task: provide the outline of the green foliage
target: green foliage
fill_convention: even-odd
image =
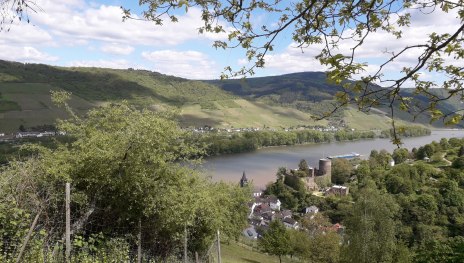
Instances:
[[[125,103],[107,105],[90,111],[85,118],[73,118],[59,122],[58,129],[66,132],[72,140],[59,143],[51,149],[35,144],[27,145],[23,148],[32,153],[33,158],[11,162],[0,171],[0,225],[2,229],[2,240],[7,240],[11,246],[17,247],[24,236],[24,230],[30,223],[26,215],[35,215],[40,208],[46,210],[40,220],[51,242],[61,239],[63,229],[57,229],[53,222],[63,222],[64,182],[72,182],[72,212],[81,226],[73,229],[76,235],[73,243],[82,249],[75,255],[78,262],[94,262],[92,256],[88,259],[87,254],[103,253],[108,260],[118,261],[128,255],[126,247],[132,247],[134,243],[120,243],[117,239],[134,240],[139,219],[142,223],[143,243],[154,245],[143,248],[146,253],[162,258],[174,253],[181,247],[185,227],[189,234],[189,250],[201,252],[208,250],[218,228],[222,231],[224,240],[237,238],[246,224],[247,209],[246,204],[250,197],[250,189],[222,183],[212,183],[196,169],[197,157],[203,154],[202,147],[189,138],[190,133],[180,130],[171,113],[134,109]],[[13,209],[25,214],[15,217],[21,224],[19,230],[12,227]],[[104,240],[100,233],[115,239],[117,244],[112,249],[111,240]],[[117,247],[119,251],[107,252]]]
[[[305,159],[301,159],[298,165],[299,172],[300,171],[301,171],[306,175],[304,176],[308,176],[310,175],[309,172],[309,167]]]
[[[262,251],[269,254],[278,256],[281,262],[281,257],[285,255],[290,254],[291,250],[291,239],[290,234],[283,224],[277,220],[273,220],[269,225],[269,229],[265,233],[263,237],[259,241],[259,246]]]
[[[332,231],[328,231],[327,233],[319,232],[320,233],[309,234],[305,231],[289,230],[290,237],[291,251],[291,255],[295,255],[301,260],[317,263],[334,263],[339,262],[340,248],[340,236],[336,233]]]
[[[460,156],[462,157],[459,157],[453,161],[452,166],[454,168],[459,169],[463,169],[464,167],[464,156]]]
[[[274,146],[291,145],[310,143],[330,142],[334,140],[340,141],[372,138],[376,135],[372,132],[348,131],[350,132],[325,132],[314,130],[272,131],[249,131],[238,133],[234,133],[231,137],[229,134],[213,133],[204,135],[200,135],[205,144],[209,144],[207,150],[207,154],[211,156],[222,154],[246,152],[253,151],[262,147]]]
[[[393,128],[392,128],[388,130],[382,130],[381,132],[381,136],[385,138],[390,138],[394,137],[396,131],[396,136],[400,137],[398,138],[412,137],[429,135],[431,134],[431,130],[427,128],[420,126],[398,126],[395,131]]]
[[[419,263],[436,263],[440,262],[447,263],[456,263],[464,261],[464,238],[461,236],[457,236],[459,237],[450,238],[445,241],[446,242],[434,240],[426,244],[420,248],[414,262]]]
[[[331,179],[332,177],[332,183],[337,184],[343,184],[348,181],[351,176],[353,169],[353,165],[346,159],[341,158],[337,158],[332,161],[332,174]]]
[[[396,234],[394,218],[399,209],[395,201],[388,195],[381,193],[370,184],[360,190],[353,206],[350,216],[346,219],[347,231],[347,238],[343,249],[342,262],[392,262],[397,249],[395,236]]]
[[[379,152],[376,150],[372,150],[370,154],[369,163],[371,169],[382,169],[382,170],[387,168],[391,159],[392,159],[391,155],[386,150],[382,150]]]
[[[329,233],[319,233],[310,238],[309,247],[308,253],[309,252],[308,258],[309,262],[320,263],[334,263],[339,262],[340,252],[340,246],[341,238],[339,234],[332,231],[327,232]]]
[[[395,162],[395,164],[400,164],[404,162],[408,159],[409,159],[410,155],[408,149],[404,148],[398,148],[400,149],[395,149],[392,155],[392,157]]]
[[[13,111],[20,111],[21,109],[20,105],[17,102],[13,101],[1,100],[0,98],[0,113],[4,112]]]

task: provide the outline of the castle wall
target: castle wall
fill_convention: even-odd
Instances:
[[[329,159],[320,159],[319,162],[319,168],[310,168],[310,176],[304,178],[304,181],[308,190],[316,190],[322,187],[330,186],[331,182],[331,160]]]

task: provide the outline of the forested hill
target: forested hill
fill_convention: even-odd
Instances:
[[[144,70],[71,67],[58,67],[40,64],[27,64],[0,60],[0,132],[16,132],[21,125],[28,127],[54,123],[56,119],[66,117],[65,113],[53,105],[50,98],[50,90],[67,90],[73,94],[70,104],[79,114],[104,103],[126,100],[141,108],[174,108],[178,110],[182,126],[246,127],[263,127],[284,128],[302,126],[336,126],[352,128],[359,130],[388,129],[391,121],[386,110],[381,108],[367,113],[358,112],[354,107],[348,107],[326,120],[316,121],[311,117],[326,111],[331,106],[333,96],[341,87],[327,83],[325,73],[319,72],[307,72],[241,80],[211,81],[195,81]],[[446,106],[449,112],[460,106],[459,100]],[[406,114],[397,114],[401,118],[408,121],[413,119]],[[428,123],[428,118],[423,118],[421,123]]]
[[[324,100],[331,100],[336,92],[341,90],[340,86],[328,84],[326,80],[326,74],[322,72],[302,72],[275,76],[240,79],[231,79],[222,81],[218,80],[212,80],[207,82],[217,85],[223,89],[237,95],[256,98],[273,95],[278,95],[281,102],[291,103],[297,100],[304,100],[314,102]]]
[[[327,110],[336,93],[343,90],[339,85],[327,83],[325,72],[301,72],[274,76],[240,79],[216,80],[210,80],[206,81],[236,95],[241,96],[260,101],[264,101],[272,105],[277,105],[295,108],[304,111],[308,111],[312,113],[321,113]],[[463,107],[459,99],[455,97],[443,101],[438,105],[438,109],[442,110],[444,114],[455,112]],[[396,117],[408,122],[412,122],[428,124],[430,120],[429,116],[425,114],[420,114],[415,120],[413,115],[402,111],[397,107],[395,114]],[[413,94],[414,89],[410,88],[402,88],[401,94],[406,97],[413,97],[414,101],[417,105],[424,106],[428,100],[426,96]],[[444,98],[448,96],[447,90],[437,88],[429,91],[431,95],[435,95],[439,98]],[[372,114],[389,115],[390,111],[387,107],[380,106],[371,112]],[[445,126],[442,122],[437,121],[431,124],[438,127]]]
[[[63,89],[69,91],[83,99],[90,101],[108,101],[120,99],[124,99],[129,100],[136,99],[139,104],[143,104],[143,99],[151,99],[145,103],[157,102],[161,102],[173,104],[179,104],[190,102],[210,100],[228,99],[234,97],[211,85],[198,81],[194,81],[178,77],[165,75],[155,72],[144,70],[137,70],[129,69],[125,70],[101,68],[69,67],[57,67],[40,64],[27,64],[4,61],[0,61],[0,82],[5,86],[6,83],[16,84],[35,83],[40,83]]]

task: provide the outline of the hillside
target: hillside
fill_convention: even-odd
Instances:
[[[339,86],[327,83],[325,73],[321,72],[301,72],[275,76],[241,79],[217,80],[206,81],[234,94],[238,96],[246,97],[253,100],[265,102],[270,105],[276,105],[293,108],[314,114],[320,114],[332,108],[332,101],[335,94],[343,89]],[[354,124],[355,128],[360,128],[357,120],[361,116],[370,119],[374,116],[381,118],[388,118],[390,111],[389,107],[380,107],[372,109],[370,113],[353,113],[353,109],[349,108],[343,112],[336,113],[332,120],[336,123],[343,120],[347,123]],[[395,111],[395,116],[400,119],[406,122],[414,122],[429,125],[429,117],[425,114],[421,114],[415,120],[412,114],[401,111],[398,107]],[[446,114],[462,108],[462,104],[457,97],[443,101],[438,107]],[[402,95],[406,97],[414,97],[414,102],[420,105],[425,105],[428,100],[427,96],[413,94],[414,90],[409,88],[405,88],[401,90]],[[429,92],[441,98],[447,97],[447,91],[440,89],[434,89]],[[436,127],[444,127],[443,122],[437,121],[431,124]],[[352,118],[353,114],[358,117]]]
[[[375,109],[368,113],[362,113],[350,107],[335,114],[327,120],[315,121],[311,117],[322,113],[331,107],[333,95],[341,89],[337,86],[326,83],[324,72],[307,72],[242,80],[210,81],[195,81],[144,70],[95,68],[57,67],[39,64],[25,64],[0,60],[0,132],[15,132],[21,124],[28,127],[46,124],[53,124],[56,119],[67,117],[64,112],[53,105],[50,99],[50,90],[62,89],[73,93],[71,105],[78,113],[82,114],[91,108],[110,102],[126,100],[134,105],[153,109],[166,108],[174,109],[179,112],[182,126],[249,127],[264,127],[283,128],[295,126],[305,126],[324,125],[343,126],[363,130],[389,128],[391,121],[385,108]],[[398,116],[407,121],[412,120],[411,116],[402,113]],[[449,105],[449,110],[455,109],[459,102]],[[426,123],[426,118],[419,119],[422,123]]]
[[[144,70],[137,70],[129,69],[125,70],[94,68],[74,68],[56,67],[39,64],[27,64],[12,62],[0,61],[0,122],[1,132],[15,132],[21,124],[27,127],[45,124],[53,124],[56,118],[62,118],[67,117],[65,113],[53,105],[50,99],[50,90],[62,89],[73,93],[71,105],[78,113],[83,113],[89,109],[108,102],[126,100],[137,106],[155,109],[160,107],[177,109],[180,114],[182,125],[202,126],[207,125],[226,127],[261,127],[265,125],[269,127],[285,127],[301,125],[325,125],[327,121],[314,122],[309,114],[288,107],[272,106],[263,103],[248,101],[208,83],[198,81],[194,81]]]

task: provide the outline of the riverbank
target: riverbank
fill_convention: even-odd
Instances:
[[[301,159],[305,159],[310,166],[317,166],[318,160],[327,156],[344,154],[352,152],[356,152],[367,157],[373,149],[378,150],[384,149],[391,152],[398,147],[391,143],[390,139],[375,138],[375,139],[352,141],[324,143],[316,143],[301,145],[270,147],[263,148],[252,152],[224,155],[206,158],[203,166],[212,177],[215,180],[219,181],[238,182],[244,170],[250,180],[252,180],[255,186],[260,187],[265,186],[267,182],[275,180],[275,173],[279,167],[295,168]],[[417,148],[434,140],[439,141],[442,137],[446,138],[457,137],[464,138],[464,130],[433,130],[430,135],[417,137],[404,138],[404,143],[403,147],[410,150],[415,147]]]
[[[237,133],[211,133],[200,135],[199,140],[203,143],[207,145],[206,152],[207,156],[217,156],[225,154],[230,154],[252,152],[261,149],[272,147],[303,145],[325,143],[352,141],[379,138],[388,138],[393,136],[392,130],[384,130],[379,132],[369,131],[340,130],[336,131],[304,130],[292,130],[290,131],[249,131]],[[396,134],[404,138],[427,135],[431,133],[429,129],[417,126],[399,127]]]

